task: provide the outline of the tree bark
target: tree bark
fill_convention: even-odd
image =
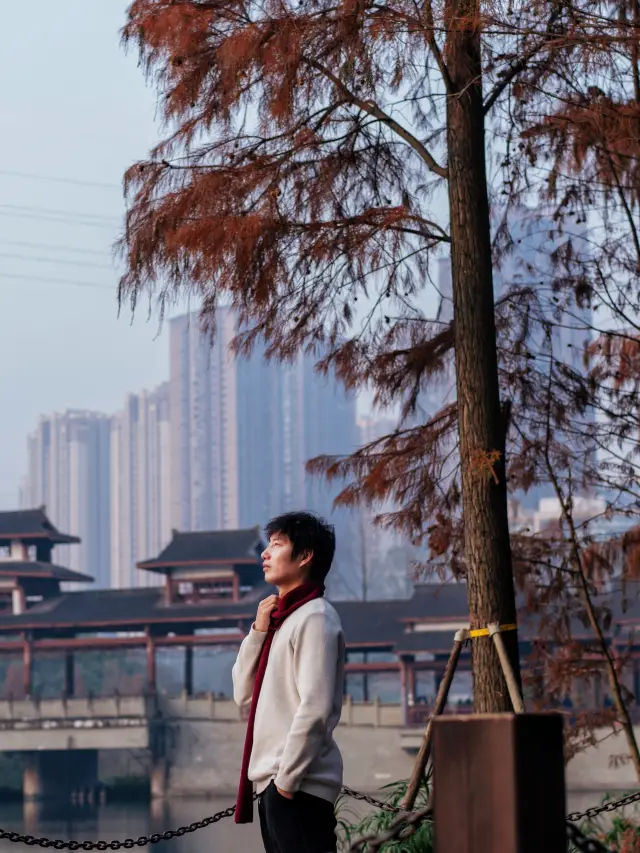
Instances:
[[[447,131],[453,303],[465,560],[467,568],[468,603],[471,628],[483,628],[492,622],[505,624],[517,621],[508,524],[503,425],[499,395],[489,209],[487,186],[479,20],[481,11],[477,0],[447,0],[446,15],[447,36],[445,59],[452,82],[447,98]],[[474,706],[477,713],[512,711],[509,696],[496,649],[488,636],[473,639]],[[520,683],[517,631],[509,631],[503,635],[516,677]]]

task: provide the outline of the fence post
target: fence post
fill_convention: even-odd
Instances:
[[[566,853],[565,796],[562,719],[558,714],[530,714],[526,713],[443,717],[434,720],[433,731],[435,853],[541,853]]]

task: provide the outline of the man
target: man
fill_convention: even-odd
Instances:
[[[324,598],[324,583],[335,553],[334,529],[321,519],[307,512],[293,512],[271,520],[266,528],[269,543],[262,555],[265,580],[279,591],[260,602],[254,624],[242,644],[233,671],[234,698],[239,707],[250,707],[247,735],[235,822],[251,822],[253,784],[259,796],[259,817],[265,853],[336,853],[335,803],[342,787],[342,757],[332,735],[342,712],[345,647],[341,623],[335,610]]]

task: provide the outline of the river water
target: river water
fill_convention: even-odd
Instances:
[[[80,807],[69,809],[63,814],[60,809],[21,803],[0,804],[0,826],[5,830],[53,838],[95,841],[134,838],[186,825],[230,806],[229,800],[177,800],[163,804],[132,803],[128,805],[112,804],[96,807]],[[214,825],[168,842],[162,842],[152,848],[159,853],[258,853],[262,850],[256,813],[256,823],[237,827],[231,818],[226,818]],[[567,811],[581,810],[600,803],[604,794],[596,791],[568,795]],[[3,840],[0,844],[0,853],[19,853],[27,848]]]

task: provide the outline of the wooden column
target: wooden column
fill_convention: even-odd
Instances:
[[[146,648],[147,678],[147,693],[156,693],[156,651],[154,637],[147,631]]]
[[[434,803],[435,853],[541,853],[566,853],[565,800],[562,718],[556,714],[497,714],[466,717],[440,717],[434,721]]]
[[[400,694],[402,713],[402,723],[405,728],[408,724],[409,711],[408,713],[409,703],[409,693],[414,701],[415,697],[413,688],[411,686],[411,678],[413,655],[400,655]]]
[[[416,681],[415,658],[412,656],[411,660],[408,665],[408,670],[407,674],[408,682],[408,694],[411,699],[412,703],[415,704],[416,698]]]
[[[194,649],[192,645],[186,645],[185,648],[184,671],[184,693],[189,697],[193,695],[193,655]]]
[[[75,674],[74,655],[73,651],[66,651],[65,654],[64,690],[65,697],[73,697],[75,694]]]
[[[33,651],[32,645],[29,639],[25,639],[23,646],[23,687],[25,698],[28,698],[32,692]]]

